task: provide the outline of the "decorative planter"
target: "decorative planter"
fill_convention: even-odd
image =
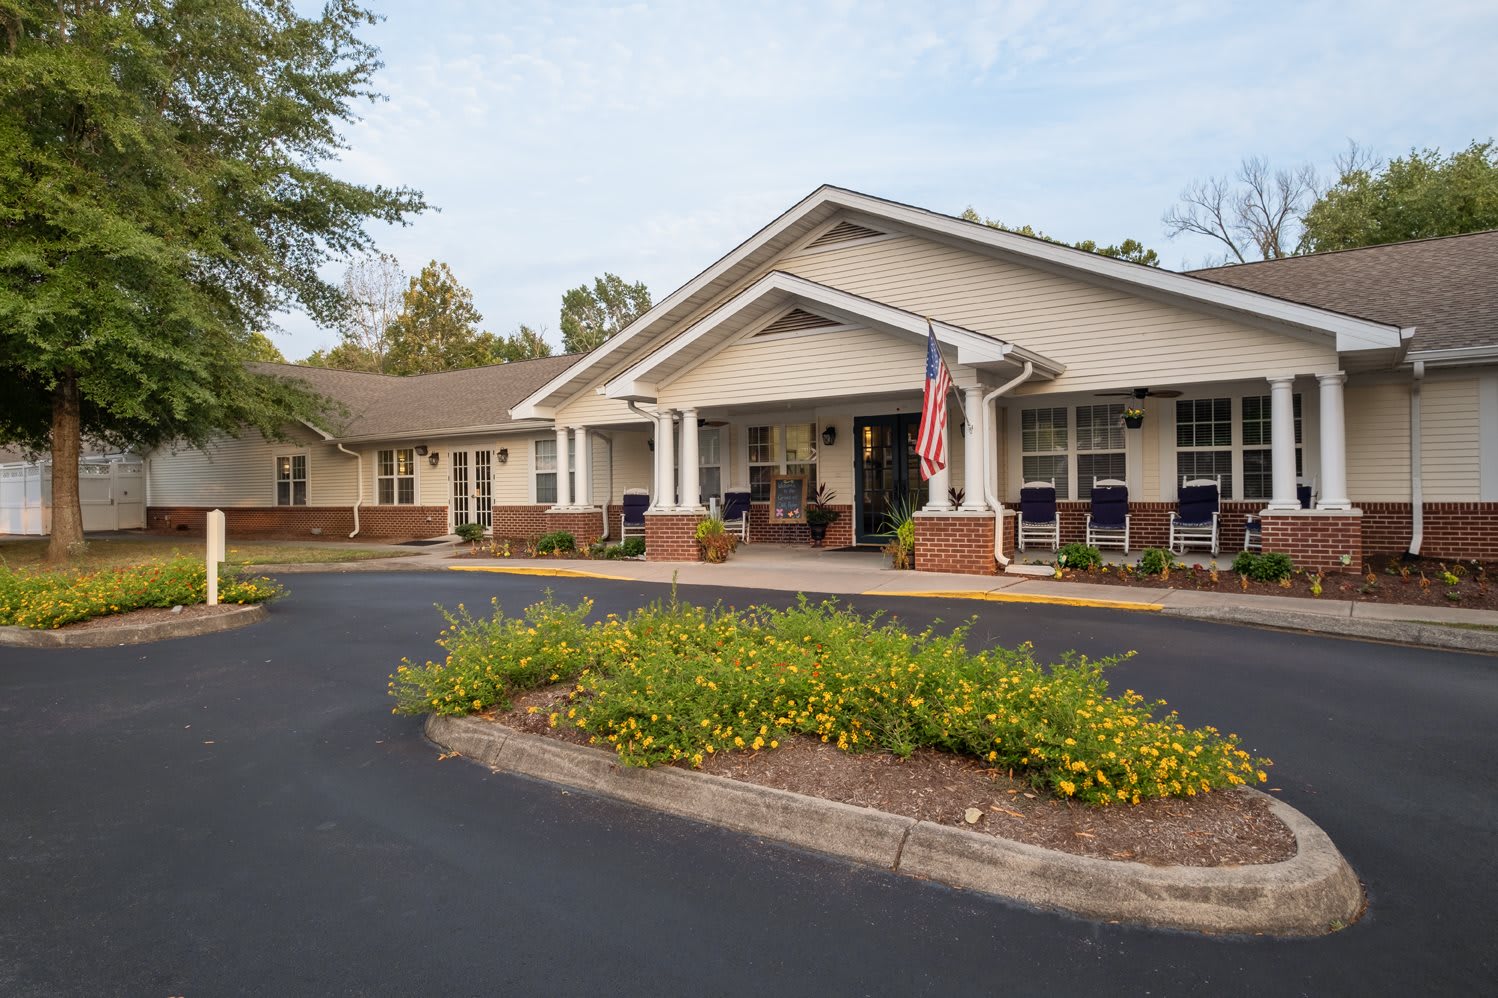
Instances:
[[[1130,417],[1124,416],[1124,423],[1127,429],[1141,429],[1143,422],[1143,417]]]
[[[812,541],[815,545],[820,546],[824,542],[829,524],[828,522],[808,522],[808,527]]]

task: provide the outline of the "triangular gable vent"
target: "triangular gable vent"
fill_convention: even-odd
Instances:
[[[848,221],[841,221],[809,244],[806,248],[813,249],[863,239],[880,236],[884,234],[876,230]]]
[[[761,336],[837,326],[839,322],[796,308],[781,317],[754,335]]]

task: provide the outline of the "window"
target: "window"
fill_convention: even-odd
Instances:
[[[307,455],[298,454],[277,457],[276,494],[276,506],[307,505]]]
[[[538,439],[534,443],[535,501],[539,504],[556,504],[558,500],[557,483],[557,442],[555,437]],[[568,448],[568,475],[571,495],[575,498],[575,442],[569,437]]]
[[[382,450],[377,451],[377,502],[382,505],[415,503],[415,459],[414,450],[410,448]]]
[[[1022,477],[1025,482],[1035,481],[1054,482],[1058,498],[1069,497],[1068,422],[1069,410],[1065,407],[1022,409],[1021,418]]]
[[[803,475],[807,477],[808,494],[815,490],[817,478],[816,423],[800,423],[783,426],[752,426],[747,428],[747,438],[751,500],[757,502],[769,502],[773,476],[777,474]]]
[[[1272,411],[1271,396],[1246,396],[1242,401],[1243,457],[1243,499],[1267,500],[1272,498]],[[1303,431],[1302,396],[1296,392],[1293,396],[1294,436],[1296,448],[1296,477],[1303,474]]]
[[[698,439],[699,455],[699,480],[700,490],[704,501],[712,497],[722,498],[721,453],[721,430],[717,428],[704,428],[699,431]]]
[[[1224,498],[1234,496],[1232,469],[1233,464],[1231,398],[1180,400],[1176,401],[1176,440],[1177,452],[1176,485],[1184,479],[1208,478],[1220,480],[1220,495]]]
[[[1094,479],[1113,479],[1124,480],[1126,476],[1125,431],[1122,422],[1124,405],[1120,403],[1076,406],[1077,494],[1078,499],[1090,499]]]

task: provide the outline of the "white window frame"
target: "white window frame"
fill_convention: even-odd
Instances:
[[[274,455],[273,468],[272,504],[277,507],[305,506],[310,504],[310,456],[306,449],[290,451],[280,451]],[[295,503],[295,484],[298,480],[294,476],[296,458],[301,458],[303,463],[303,476],[300,480],[303,486],[303,502]],[[280,477],[282,460],[291,460],[293,477],[284,480]],[[280,486],[283,481],[288,481],[291,485],[288,491],[289,502],[283,504],[280,499]]]
[[[715,496],[721,500],[724,490],[729,486],[723,479],[724,453],[727,449],[728,441],[727,426],[721,427],[706,427],[699,429],[699,484],[704,497]],[[718,474],[719,490],[715,493],[708,493],[705,483],[706,479],[702,473],[708,469],[715,469]],[[707,448],[702,445],[708,435],[712,435],[717,441],[717,461],[712,464],[707,461]]]
[[[1188,448],[1202,451],[1232,450],[1232,494],[1225,491],[1221,498],[1225,502],[1269,502],[1269,497],[1246,497],[1244,493],[1244,451],[1265,449],[1258,446],[1244,448],[1243,399],[1250,397],[1264,397],[1267,393],[1256,386],[1248,387],[1238,382],[1222,386],[1207,386],[1169,401],[1161,418],[1160,437],[1161,498],[1165,501],[1177,500],[1181,483],[1177,461],[1175,402],[1225,397],[1230,400],[1231,426],[1231,447]],[[1301,398],[1301,442],[1297,445],[1303,477],[1310,481],[1319,462],[1319,418],[1317,393],[1297,386],[1293,393]]]
[[[556,443],[556,434],[534,438],[529,449],[531,465],[530,474],[530,496],[532,505],[545,505],[556,506],[558,491],[553,487],[553,499],[545,500],[540,498],[538,476],[544,474],[557,475],[554,452],[552,456],[552,467],[543,469],[540,465],[539,445],[545,442]],[[569,493],[575,500],[576,494],[576,436],[568,435],[568,474],[571,487]]]
[[[413,445],[375,448],[373,465],[374,479],[374,505],[387,506],[421,506],[420,461]],[[385,452],[392,453],[392,465],[398,472],[398,458],[395,454],[400,451],[409,451],[411,455],[411,475],[382,475],[381,470],[381,455]],[[412,500],[408,503],[401,502],[399,484],[400,480],[409,477],[412,481]],[[392,503],[380,503],[380,482],[387,479],[392,481]]]
[[[821,423],[815,418],[777,417],[773,419],[761,417],[744,420],[742,467],[746,468],[746,487],[752,490],[752,473],[748,470],[754,467],[770,467],[773,474],[787,474],[790,463],[800,467],[809,465],[818,484],[822,479],[820,464],[820,441]],[[810,440],[811,454],[808,459],[787,462],[787,429],[793,426],[811,426]],[[772,445],[774,452],[772,461],[749,461],[751,429],[767,427],[774,431]],[[768,504],[770,498],[751,500],[757,504]],[[815,484],[808,481],[808,495],[814,490]]]
[[[1123,424],[1123,410],[1126,406],[1124,402],[1079,403],[1073,406],[1071,416],[1070,452],[1068,458],[1072,498],[1079,500],[1090,500],[1093,477],[1127,480],[1127,432]],[[1092,448],[1083,446],[1080,414],[1083,409],[1095,410],[1100,409],[1109,410],[1105,415],[1105,425],[1110,433],[1117,431],[1119,442],[1118,447]],[[1115,455],[1123,458],[1124,471],[1091,477],[1084,483],[1081,471],[1081,456]],[[1107,427],[1106,418],[1111,414],[1113,418],[1113,425]]]
[[[1272,484],[1268,494],[1257,496],[1248,496],[1246,490],[1246,472],[1242,471],[1245,465],[1246,456],[1250,451],[1263,453],[1271,459],[1271,476],[1272,472],[1272,436],[1266,438],[1261,444],[1247,445],[1244,431],[1246,427],[1245,403],[1251,398],[1259,399],[1266,408],[1272,406],[1271,395],[1267,392],[1261,395],[1246,394],[1238,398],[1237,431],[1242,445],[1235,464],[1241,472],[1237,475],[1240,485],[1238,492],[1244,500],[1269,502],[1272,498]],[[1298,422],[1299,438],[1295,444],[1298,466],[1297,477],[1303,475],[1307,459],[1305,452],[1306,420],[1306,400],[1302,392],[1294,391],[1292,405],[1298,401],[1301,413]],[[1267,430],[1272,427],[1272,411],[1263,421]]]

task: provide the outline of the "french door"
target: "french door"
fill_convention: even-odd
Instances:
[[[491,454],[490,450],[451,451],[452,515],[452,527],[472,522],[480,524],[487,530],[491,530],[493,498]]]
[[[927,486],[920,476],[916,444],[919,426],[919,413],[855,418],[855,540],[860,543],[881,543],[889,538],[886,522],[892,512],[907,502],[918,508],[926,502]]]

